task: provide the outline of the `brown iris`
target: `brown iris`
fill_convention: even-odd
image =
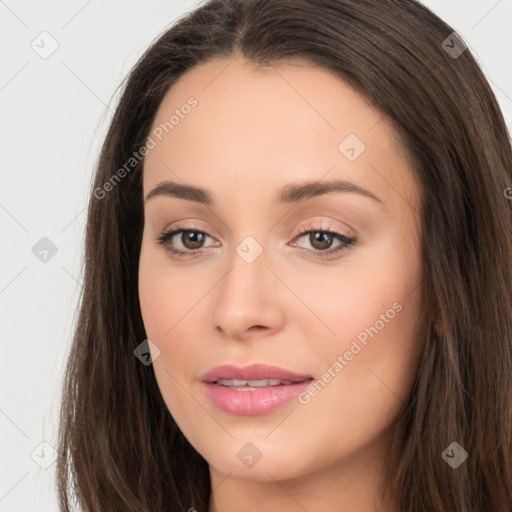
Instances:
[[[202,243],[204,243],[204,234],[198,231],[190,230],[184,230],[181,237],[183,245],[187,248],[191,250],[197,249],[201,247]]]
[[[323,249],[327,249],[332,243],[332,236],[326,232],[322,231],[315,232],[310,232],[309,236],[309,240],[312,246],[319,250]]]

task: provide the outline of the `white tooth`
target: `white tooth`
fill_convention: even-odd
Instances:
[[[248,386],[259,387],[265,387],[272,386],[280,384],[280,380],[276,379],[265,379],[261,380],[253,380],[247,381]]]
[[[218,379],[217,382],[218,385],[239,387],[243,386],[256,387],[268,387],[282,385],[288,385],[292,384],[292,381],[289,381],[277,379],[272,379],[250,380],[250,381],[235,379]]]
[[[216,384],[227,386],[240,386],[245,385],[247,381],[243,380],[231,379],[218,379]]]

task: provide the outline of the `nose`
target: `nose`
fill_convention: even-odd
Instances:
[[[215,292],[212,298],[213,305],[212,320],[215,329],[221,332],[227,338],[242,340],[255,334],[268,335],[281,329],[285,320],[284,306],[287,298],[282,296],[285,287],[267,265],[267,259],[264,252],[254,261],[250,263],[246,261],[235,252],[230,262],[231,267],[215,288]]]

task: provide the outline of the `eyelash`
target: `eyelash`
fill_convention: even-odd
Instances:
[[[307,234],[320,232],[332,235],[342,243],[338,248],[324,251],[307,249],[302,249],[305,254],[323,259],[331,258],[345,251],[358,240],[355,238],[346,236],[334,230],[328,230],[312,226],[304,226],[300,229],[296,239]],[[168,242],[176,235],[185,231],[190,231],[200,233],[204,235],[212,237],[205,232],[192,226],[176,226],[173,228],[163,232],[156,237],[157,243],[164,245],[165,249],[174,257],[196,257],[201,255],[205,249],[183,251],[173,248]]]

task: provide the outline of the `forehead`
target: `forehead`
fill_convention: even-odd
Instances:
[[[156,145],[144,158],[144,194],[154,184],[167,179],[181,179],[185,182],[214,189],[224,184],[249,194],[290,182],[315,179],[347,179],[387,196],[395,182],[408,194],[413,193],[410,172],[396,133],[389,119],[368,103],[364,97],[331,72],[301,59],[284,61],[272,66],[258,67],[241,59],[215,60],[188,70],[167,92],[154,119],[151,132],[160,129],[160,140],[155,139]],[[347,158],[347,146],[354,146],[359,155],[355,160]],[[190,97],[196,101],[194,108],[182,108],[190,103]]]

